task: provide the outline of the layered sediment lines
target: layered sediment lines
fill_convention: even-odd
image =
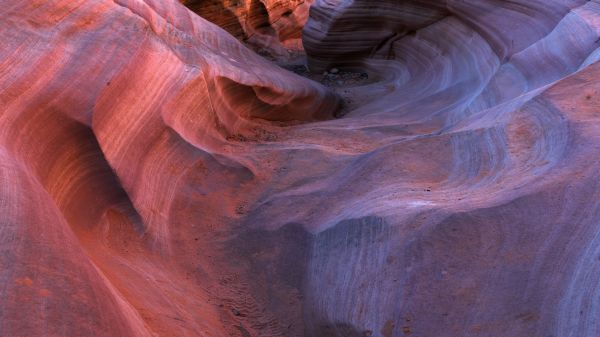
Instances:
[[[600,1],[315,1],[303,35],[309,67],[317,72],[332,68],[368,73],[369,83],[332,89],[288,71],[255,54],[237,40],[249,36],[255,8],[261,8],[261,28],[273,27],[278,17],[302,5],[291,2],[186,2],[202,18],[175,0],[0,1],[0,37],[0,211],[0,336],[338,336],[597,336],[598,294],[600,243],[600,161]],[[271,35],[281,42],[291,24],[283,23]]]
[[[303,50],[301,40],[303,27],[308,18],[309,8],[313,0],[238,0],[234,1],[228,0],[180,0],[184,5],[205,19],[210,21],[223,28],[237,38],[251,46],[262,54],[280,59],[286,59],[294,56],[295,52]]]

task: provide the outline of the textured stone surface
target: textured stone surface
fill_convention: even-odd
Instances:
[[[253,15],[232,11],[233,2],[186,3],[223,29],[200,17],[175,0],[76,0],[24,1],[0,0],[0,211],[0,336],[285,336],[334,337],[463,336],[596,336],[600,330],[597,283],[600,279],[600,161],[600,1],[315,1],[303,35],[311,70],[339,69],[339,74],[326,74],[329,88],[277,66],[252,52],[227,32],[243,40]],[[257,24],[282,43],[288,23],[274,29],[276,18],[295,6],[292,2],[264,1],[270,24]],[[341,79],[352,73],[369,79],[349,85]],[[251,1],[237,3],[252,13]],[[222,7],[233,13],[215,17]]]
[[[180,0],[183,4],[199,15],[223,28],[231,34],[251,46],[262,54],[281,59],[285,59],[295,56],[295,52],[303,50],[301,40],[303,27],[308,18],[309,8],[314,0]]]

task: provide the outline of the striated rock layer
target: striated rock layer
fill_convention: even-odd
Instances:
[[[303,5],[280,1],[202,2],[186,3],[206,20],[174,0],[76,0],[22,1],[0,0],[0,108],[0,336],[380,336],[596,336],[600,332],[597,284],[600,278],[600,161],[600,1],[567,0],[539,1],[368,1],[316,0],[303,35],[310,70],[330,69],[367,74],[370,81],[331,88],[289,72],[260,57],[239,42],[257,28],[274,29],[278,41],[286,41],[284,30],[302,26],[282,22],[281,28],[273,28],[277,17]]]
[[[313,0],[179,0],[187,7],[205,19],[211,21],[224,29],[232,35],[248,44],[265,56],[287,59],[294,56],[294,52],[302,51],[301,36],[301,31],[308,18],[309,8]]]

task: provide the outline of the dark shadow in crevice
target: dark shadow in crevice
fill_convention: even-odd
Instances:
[[[248,14],[248,23],[252,29],[261,34],[270,35],[276,35],[275,30],[271,26],[269,15],[268,11],[264,4],[259,0],[252,0]]]
[[[182,3],[191,10],[203,18],[219,26],[238,39],[242,40],[247,38],[247,37],[236,15],[227,8],[224,7],[221,0],[187,0]]]

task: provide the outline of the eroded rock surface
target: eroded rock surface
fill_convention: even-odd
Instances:
[[[302,34],[302,29],[308,18],[309,8],[314,0],[179,0],[185,5],[199,15],[223,28],[234,36],[247,44],[262,55],[277,59],[287,59],[295,57],[297,53],[304,49],[301,42]]]
[[[304,24],[293,20],[308,4],[280,1],[224,1],[186,2],[193,12],[175,0],[0,1],[0,107],[0,336],[351,336],[397,337],[402,336],[596,336],[600,328],[597,284],[600,277],[600,175],[600,1],[366,1],[316,0],[303,34],[308,69],[292,63],[287,70],[254,53],[239,41],[260,33],[284,48]]]

